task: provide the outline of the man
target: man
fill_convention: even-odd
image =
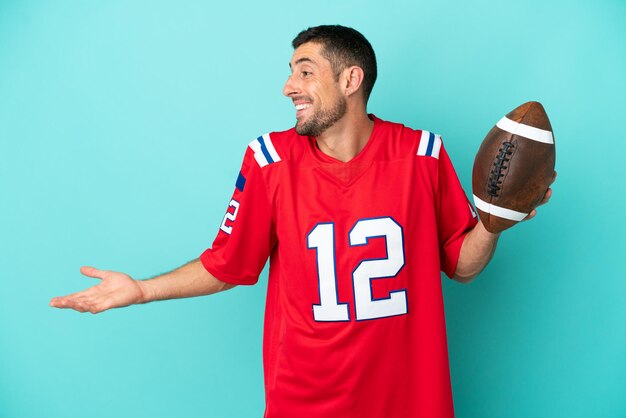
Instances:
[[[465,196],[439,136],[381,120],[366,112],[366,104],[376,78],[376,60],[370,43],[356,30],[339,26],[323,26],[306,29],[294,39],[290,75],[282,92],[295,103],[297,123],[291,130],[263,135],[249,144],[231,202],[212,247],[187,265],[151,280],[137,281],[125,274],[82,267],[82,274],[102,279],[99,285],[72,295],[52,299],[51,306],[95,313],[112,308],[159,300],[211,294],[242,284],[254,284],[269,257],[270,265],[264,336],[266,417],[453,417],[440,272],[465,283],[477,275],[492,257],[499,236],[486,231]]]

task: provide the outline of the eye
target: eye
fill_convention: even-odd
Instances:
[[[301,76],[302,78],[306,78],[310,76],[312,73],[308,71],[301,71]]]

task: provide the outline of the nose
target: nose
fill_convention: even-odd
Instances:
[[[295,74],[291,74],[288,78],[283,88],[283,95],[287,96],[288,97],[292,95],[296,94],[300,91],[298,86],[297,79],[294,75]]]

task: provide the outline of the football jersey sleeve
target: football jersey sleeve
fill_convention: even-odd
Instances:
[[[276,241],[273,229],[272,210],[261,168],[255,157],[254,151],[249,147],[245,154],[241,170],[236,182],[236,187],[217,235],[211,247],[201,254],[200,259],[206,270],[220,280],[234,284],[252,285],[256,283],[263,268]]]
[[[439,237],[441,269],[450,279],[455,273],[461,247],[465,236],[477,223],[477,216],[463,190],[446,150],[442,145],[439,155],[439,180],[438,218],[438,233]]]

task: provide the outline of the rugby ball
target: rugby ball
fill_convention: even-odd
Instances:
[[[483,224],[489,232],[498,233],[521,221],[540,203],[552,180],[555,166],[555,143],[551,125],[543,106],[538,102],[533,101],[522,104],[497,122],[484,139],[477,153],[473,166],[472,183],[474,202]]]

